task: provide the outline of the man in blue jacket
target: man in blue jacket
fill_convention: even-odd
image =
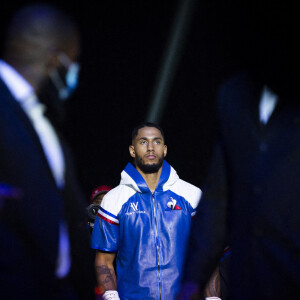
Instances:
[[[120,185],[108,192],[103,199],[96,219],[91,242],[92,248],[97,249],[96,260],[96,270],[99,285],[104,289],[103,299],[148,299],[171,300],[176,298],[179,288],[186,245],[188,239],[191,221],[200,198],[201,192],[199,188],[180,179],[175,171],[164,159],[167,153],[163,131],[155,124],[146,122],[136,127],[132,134],[132,143],[129,147],[129,152],[134,161],[134,166],[129,162],[121,175]],[[116,272],[113,263],[116,257]]]

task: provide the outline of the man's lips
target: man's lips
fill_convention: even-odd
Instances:
[[[152,160],[156,158],[156,155],[152,154],[148,154],[147,156],[146,154],[146,158]]]

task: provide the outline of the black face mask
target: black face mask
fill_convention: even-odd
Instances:
[[[59,97],[62,101],[67,100],[77,88],[79,76],[80,66],[78,62],[74,62],[64,53],[60,53],[58,56],[62,66],[64,66],[59,69],[53,69],[50,73],[50,78],[58,91]]]
[[[65,119],[66,115],[65,110],[66,106],[65,102],[73,93],[77,87],[79,75],[80,65],[76,62],[71,61],[67,55],[62,52],[57,56],[61,63],[60,67],[52,70],[49,76],[45,79],[40,88],[37,95],[40,101],[46,106],[46,110],[45,114],[56,127],[61,127]]]
[[[46,110],[45,115],[51,122],[54,126],[58,127],[62,126],[66,116],[65,107],[65,101],[62,101],[59,95],[59,91],[49,76],[42,83],[37,95],[41,103],[42,103],[46,106]],[[57,71],[60,75],[62,79],[66,73],[66,69],[65,71],[63,67]]]

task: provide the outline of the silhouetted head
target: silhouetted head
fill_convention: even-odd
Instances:
[[[80,50],[79,32],[77,27],[71,18],[66,14],[52,5],[46,4],[34,4],[23,7],[14,14],[11,21],[8,25],[4,40],[3,59],[11,65],[38,91],[41,86],[43,81],[55,70],[62,68],[67,68],[70,63],[77,60]]]

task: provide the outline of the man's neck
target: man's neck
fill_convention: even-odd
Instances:
[[[162,170],[162,168],[159,169],[158,172],[154,173],[146,173],[142,172],[138,167],[137,169],[144,179],[147,184],[147,185],[152,193],[154,192],[157,186]]]

